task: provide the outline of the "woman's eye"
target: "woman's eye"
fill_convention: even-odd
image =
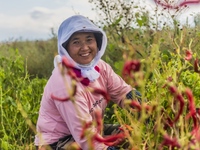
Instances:
[[[88,42],[93,41],[92,37],[91,39],[87,39]]]
[[[79,45],[79,41],[74,41],[73,44],[77,45],[78,43]]]

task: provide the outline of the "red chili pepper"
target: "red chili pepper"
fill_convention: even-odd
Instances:
[[[174,96],[176,100],[177,98],[178,102],[179,100],[180,106],[179,110],[173,122],[174,123],[176,123],[178,120],[180,116],[183,112],[184,104],[184,99],[182,95],[180,94],[175,86],[169,86],[170,93],[171,92]]]
[[[92,122],[88,122],[84,124],[82,130],[81,135],[80,133],[80,137],[81,139],[85,137],[85,133],[86,129],[88,129],[90,126],[91,128]]]
[[[174,123],[172,119],[168,117],[167,120],[167,124],[164,124],[169,126],[172,127]],[[165,126],[165,128],[166,128],[166,127]]]
[[[67,58],[68,57],[62,57],[62,63],[65,67],[70,68],[74,68],[74,67],[69,61]]]
[[[189,106],[189,115],[188,113],[187,118],[191,117],[192,116],[196,115],[196,111],[195,104],[192,92],[190,89],[186,89],[185,93],[188,99],[189,103],[188,102]]]
[[[103,125],[102,120],[102,115],[100,111],[95,111],[95,118],[97,125],[97,132],[100,133]]]
[[[154,0],[155,2],[156,3],[163,7],[165,7],[166,10],[166,8],[171,9],[178,9],[180,7],[187,6],[187,4],[195,4],[200,3],[200,0],[188,0],[184,1],[179,4],[172,5],[169,3],[165,3],[160,1],[162,0]]]
[[[195,104],[192,92],[190,89],[186,89],[185,93],[188,98],[189,104],[189,112],[186,117],[187,118],[192,117],[194,125],[193,128],[192,134],[195,134],[196,135],[198,130],[199,130],[200,127],[199,126],[197,120],[197,116]]]
[[[127,75],[131,77],[132,77],[131,73],[131,71],[136,72],[138,72],[140,70],[141,64],[138,60],[131,60],[133,61],[129,61],[125,62],[122,72],[122,76],[125,77],[127,77]]]
[[[133,108],[137,108],[140,112],[141,110],[141,104],[136,100],[132,100],[130,104],[130,106]]]
[[[140,111],[142,110],[142,107],[140,103],[136,100],[132,100],[130,104],[131,107],[133,108],[137,108],[139,112]],[[147,111],[151,109],[151,107],[149,105],[145,104],[144,103],[144,107]]]
[[[195,4],[200,3],[200,0],[186,0],[188,1],[184,1],[178,6],[184,6],[188,4]]]
[[[100,111],[95,111],[95,119],[97,127],[97,132],[100,133],[102,128],[102,123],[103,125],[102,121],[102,117]],[[92,122],[87,122],[89,123],[85,123],[82,129],[82,132],[80,136],[82,139],[84,136],[84,134],[86,129],[92,126]]]
[[[177,100],[179,100],[180,106],[180,108],[177,115],[174,120],[174,123],[177,122],[180,117],[180,116],[183,112],[184,104],[184,100],[182,95],[180,94],[179,94],[175,97],[177,97]]]
[[[67,73],[71,78],[77,81],[78,81],[77,75],[76,74],[73,69],[69,68],[68,67]]]
[[[78,82],[81,82],[83,85],[88,86],[90,82],[88,78],[84,78],[82,77],[80,69],[74,68],[74,67],[72,64],[71,65],[69,61],[66,57],[62,57],[62,63],[67,69],[67,74],[73,79]],[[99,73],[100,68],[99,70],[98,66],[95,66],[95,68]]]
[[[51,93],[51,98],[55,100],[62,101],[67,101],[71,99],[69,97],[63,98],[57,97],[52,94]]]
[[[99,142],[106,144],[104,145],[112,146],[112,145],[117,143],[119,140],[120,139],[124,139],[125,137],[125,133],[118,133],[120,134],[111,135],[104,137],[100,136],[99,134],[95,134],[94,136],[94,140],[98,141]]]
[[[177,93],[177,88],[174,86],[169,86],[169,89],[170,91],[173,95]]]
[[[163,141],[159,147],[159,150],[162,150],[164,146],[171,146],[173,150],[176,146],[176,148],[180,148],[182,146],[177,142],[179,141],[175,138],[172,138],[168,135],[164,135],[163,137]]]
[[[51,94],[51,98],[55,100],[62,101],[66,101],[70,100],[71,97],[62,98],[58,97],[57,97],[53,94]],[[75,96],[77,90],[77,86],[75,84],[74,87],[73,91],[72,96]]]
[[[102,96],[106,99],[107,103],[110,99],[110,97],[106,91],[98,88],[94,88],[92,92],[94,93],[104,95]]]
[[[186,50],[186,53],[185,60],[189,60],[188,61],[192,59],[192,51],[190,50]]]
[[[199,144],[200,140],[200,127],[198,126],[192,130],[191,134],[194,136],[195,140],[192,142],[198,142]]]

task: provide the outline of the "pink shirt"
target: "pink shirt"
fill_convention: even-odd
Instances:
[[[94,110],[100,110],[103,114],[107,105],[106,101],[102,95],[93,93],[87,90],[86,86],[82,85],[81,83],[77,83],[77,91],[74,97],[75,101],[75,105],[71,100],[67,101],[61,101],[55,100],[51,98],[51,94],[57,97],[62,98],[68,97],[69,90],[67,87],[71,88],[71,78],[67,75],[64,77],[62,76],[58,67],[56,67],[53,71],[52,75],[48,81],[44,91],[39,112],[39,116],[37,124],[37,129],[38,133],[35,137],[35,145],[42,145],[51,144],[55,142],[60,138],[71,134],[83,150],[88,150],[88,144],[86,138],[81,139],[80,134],[82,130],[82,121],[91,122],[94,118]],[[97,65],[100,69],[100,77],[95,81],[90,83],[88,87],[93,88],[99,88],[104,90],[110,94],[111,100],[118,104],[118,105],[123,106],[123,102],[122,100],[128,92],[132,90],[132,87],[124,82],[122,78],[116,74],[108,64],[101,59]],[[107,146],[101,143],[95,142],[95,150],[104,150]],[[97,132],[94,126],[91,130],[93,132]]]

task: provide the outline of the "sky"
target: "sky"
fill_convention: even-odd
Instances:
[[[17,40],[33,40],[37,39],[40,40],[44,40],[52,37],[51,28],[53,28],[56,34],[59,26],[63,20],[75,14],[80,14],[90,18],[97,21],[98,17],[96,13],[92,8],[92,5],[86,0],[0,0],[0,42],[10,41]],[[190,10],[187,13],[188,16],[192,11],[196,12],[200,11],[199,6],[192,6]],[[183,19],[187,17],[184,14]],[[153,1],[151,0],[145,0],[148,1]]]
[[[90,3],[88,3],[88,0],[0,0],[0,41],[7,41],[11,40],[20,39],[26,40],[27,39],[31,40],[38,39],[47,39],[51,37],[51,28],[53,28],[56,32],[58,27],[63,20],[75,14],[81,14],[87,16],[92,19],[95,19],[95,14]]]

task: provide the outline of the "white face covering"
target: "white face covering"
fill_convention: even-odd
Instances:
[[[90,70],[87,70],[81,69],[81,73],[83,77],[87,78],[91,81],[95,81],[100,75],[99,72],[92,67]]]
[[[105,32],[92,23],[89,19],[83,16],[79,15],[75,15],[63,21],[59,28],[58,33],[58,54],[60,55],[55,56],[54,61],[54,66],[56,67],[58,63],[60,63],[63,56],[67,57],[67,58],[71,64],[72,65],[76,68],[81,70],[81,74],[82,76],[87,78],[91,81],[92,81],[96,80],[99,76],[99,72],[94,69],[96,68],[94,68],[103,55],[105,51],[107,43],[107,38]],[[64,43],[69,40],[73,33],[75,33],[76,32],[90,32],[102,34],[102,37],[98,37],[98,39],[95,39],[102,45],[99,45],[99,50],[97,54],[93,60],[88,64],[86,65],[82,65],[75,62],[69,55],[67,51],[63,46],[63,42]]]
[[[91,81],[95,81],[100,75],[98,71],[93,68],[95,67],[91,67],[90,69],[83,68],[81,69],[81,73],[82,77],[87,78]],[[56,55],[54,59],[54,67],[57,67],[60,62],[61,64],[62,59],[60,55]]]

